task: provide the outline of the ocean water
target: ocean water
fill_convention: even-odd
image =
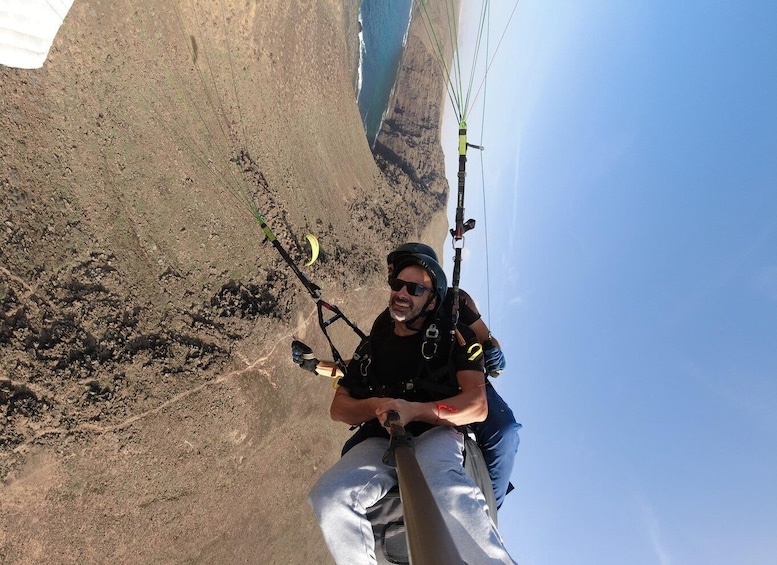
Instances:
[[[361,50],[359,75],[358,104],[369,143],[373,146],[381,125],[384,114],[389,102],[394,84],[411,17],[412,0],[361,0],[359,17],[362,28],[360,35]]]

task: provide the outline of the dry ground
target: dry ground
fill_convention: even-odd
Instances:
[[[379,168],[366,142],[354,96],[358,2],[353,0],[264,1],[76,0],[42,70],[24,71],[0,67],[0,489],[0,563],[297,563],[330,562],[305,496],[312,482],[336,457],[348,430],[329,421],[330,382],[313,378],[290,362],[289,345],[293,335],[308,341],[323,358],[329,351],[316,323],[314,303],[267,240],[240,197],[249,195],[300,267],[306,259],[305,232],[316,233],[323,249],[318,262],[303,269],[349,317],[366,329],[384,301],[382,256],[393,244],[422,237],[438,245],[443,241],[446,189],[437,129],[443,85],[417,32],[411,37],[402,71],[407,90],[396,93],[401,113],[384,134]],[[345,356],[353,350],[356,336],[335,324],[334,335]]]

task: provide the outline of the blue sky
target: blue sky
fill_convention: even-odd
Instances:
[[[500,512],[500,529],[512,553],[522,565],[683,564],[777,564],[777,38],[777,4],[770,2],[521,0],[468,121],[470,142],[485,144],[485,152],[469,151],[465,217],[477,219],[478,227],[467,235],[461,287],[473,294],[508,356],[508,371],[495,382],[524,426],[513,482],[518,486]],[[514,2],[491,2],[491,54]],[[442,136],[455,191],[456,133],[448,112]],[[462,33],[478,19],[463,13]],[[452,250],[445,248],[446,269],[450,275]]]

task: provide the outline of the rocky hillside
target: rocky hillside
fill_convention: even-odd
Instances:
[[[105,2],[76,0],[42,70],[25,71],[0,67],[0,429],[0,563],[307,563],[329,559],[305,497],[312,482],[336,457],[348,430],[329,421],[330,382],[312,378],[289,361],[289,343],[295,335],[309,342],[323,358],[329,351],[316,323],[315,304],[266,238],[249,208],[250,200],[304,272],[323,289],[324,296],[365,329],[383,305],[383,255],[393,244],[421,237],[442,243],[446,192],[438,131],[443,86],[428,48],[412,33],[401,71],[392,115],[380,137],[377,160],[367,146],[354,96],[358,2],[254,0]],[[322,251],[318,262],[305,268],[307,231],[318,235]],[[333,334],[345,355],[355,347],[355,335],[335,324]]]

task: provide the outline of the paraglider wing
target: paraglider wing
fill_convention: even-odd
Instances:
[[[305,266],[310,266],[315,262],[318,257],[320,248],[319,243],[317,239],[314,235],[310,234],[306,234],[306,237],[310,245],[311,249],[311,257],[305,264]]]
[[[0,64],[11,67],[33,69],[42,67],[47,57],[55,36],[74,0],[0,0]]]

